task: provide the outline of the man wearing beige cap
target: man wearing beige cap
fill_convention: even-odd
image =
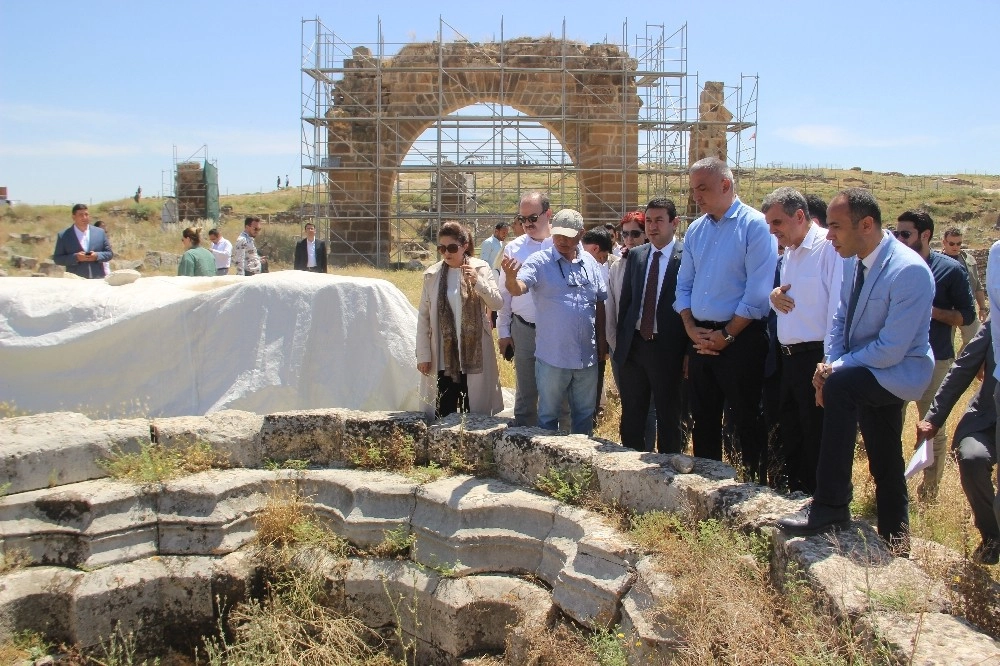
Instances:
[[[563,209],[552,217],[552,246],[529,257],[522,263],[507,255],[501,263],[507,289],[513,297],[530,292],[534,301],[536,314],[535,378],[538,391],[538,426],[556,431],[561,406],[568,398],[573,434],[591,435],[598,388],[598,362],[606,353],[604,301],[607,295],[607,288],[598,263],[579,244],[584,232],[584,218],[577,210]]]

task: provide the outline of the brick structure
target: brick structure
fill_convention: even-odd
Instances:
[[[327,129],[327,160],[322,166],[329,184],[331,263],[349,263],[363,256],[378,264],[389,254],[391,189],[399,167],[416,139],[440,118],[476,103],[495,103],[510,106],[539,122],[557,138],[577,169],[582,211],[589,224],[618,220],[622,211],[634,206],[638,198],[637,161],[640,99],[636,93],[635,73],[638,62],[616,46],[605,44],[590,45],[548,38],[539,39],[523,38],[480,44],[467,42],[406,44],[394,57],[377,58],[365,47],[355,47],[344,65],[344,76],[330,84],[331,104],[322,123]]]

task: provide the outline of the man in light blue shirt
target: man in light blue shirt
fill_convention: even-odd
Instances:
[[[733,188],[733,175],[726,163],[714,157],[702,159],[691,166],[689,182],[693,197],[704,215],[693,222],[684,237],[684,254],[678,274],[674,308],[680,315],[692,345],[689,351],[688,374],[690,381],[694,452],[695,456],[722,460],[722,416],[724,404],[732,408],[741,461],[748,480],[767,480],[762,457],[766,441],[759,407],[768,342],[764,318],[767,314],[777,259],[777,246],[763,214],[739,201]]]
[[[552,246],[533,254],[521,264],[511,257],[505,257],[501,263],[507,289],[514,297],[530,292],[534,301],[536,314],[535,378],[538,391],[538,426],[556,431],[561,406],[568,397],[573,433],[591,435],[598,388],[598,362],[606,353],[604,300],[607,296],[607,288],[598,263],[579,244],[584,232],[583,216],[577,211],[565,208],[552,218]]]
[[[489,264],[499,276],[499,267],[504,243],[509,231],[509,223],[505,221],[501,221],[496,224],[494,228],[494,233],[481,244],[480,253],[480,259]]]

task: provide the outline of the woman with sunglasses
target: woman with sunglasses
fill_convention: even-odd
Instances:
[[[493,270],[487,263],[473,257],[471,237],[467,229],[457,222],[445,222],[441,227],[438,238],[438,250],[443,259],[425,270],[418,314],[416,350],[417,368],[422,374],[421,399],[427,416],[439,418],[455,412],[471,412],[493,415],[503,410],[496,355],[489,315],[489,310],[499,310],[503,303]]]

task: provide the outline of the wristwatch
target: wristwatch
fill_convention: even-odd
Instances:
[[[735,336],[731,335],[728,331],[726,327],[721,328],[721,332],[727,345],[731,344],[736,340]]]

